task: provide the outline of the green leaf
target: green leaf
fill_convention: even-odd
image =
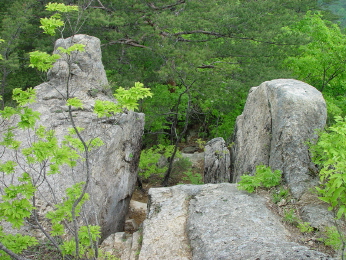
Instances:
[[[27,248],[38,244],[38,242],[36,238],[30,236],[18,234],[12,235],[14,234],[5,234],[2,227],[0,227],[0,239],[2,244],[8,249],[17,254],[21,254],[23,250],[27,249]],[[0,254],[1,259],[8,259],[10,260],[12,258],[6,258],[6,256]]]
[[[61,56],[57,54],[50,55],[45,52],[37,51],[33,51],[35,52],[30,52],[30,63],[29,67],[36,68],[40,71],[46,72],[47,71],[51,68],[53,67],[53,63],[57,61]]]
[[[57,223],[53,225],[52,224],[52,228],[51,232],[50,232],[52,236],[60,236],[64,234],[65,232],[64,226],[61,224]]]
[[[15,140],[14,138],[14,134],[12,130],[13,129],[8,129],[8,131],[3,134],[3,141],[0,142],[0,145],[2,145],[6,147],[9,147],[16,150],[19,149],[21,143],[20,142]]]
[[[120,105],[110,101],[106,101],[96,100],[95,103],[94,109],[94,113],[96,113],[98,117],[109,117],[117,113],[122,112],[122,109]]]
[[[55,11],[65,13],[65,12],[69,12],[78,11],[79,7],[75,5],[66,5],[62,3],[48,3],[46,6],[46,10],[49,11]]]
[[[89,151],[96,147],[99,147],[104,145],[104,142],[99,138],[95,138],[91,140],[90,140],[87,145],[89,150]]]
[[[64,220],[72,221],[72,213],[71,213],[73,205],[77,198],[81,195],[84,183],[85,182],[81,182],[73,185],[73,186],[66,189],[66,195],[67,195],[61,203],[57,204],[56,205],[56,209],[57,210],[46,213],[46,217],[51,220],[53,224],[57,224],[63,221]],[[80,213],[81,208],[85,201],[88,200],[89,196],[86,192],[83,197],[82,199],[75,209],[75,215],[78,217]]]
[[[58,18],[57,20],[56,15],[55,17],[45,18],[41,18],[40,20],[41,26],[38,26],[44,30],[44,33],[48,34],[52,36],[54,36],[56,33],[56,29],[60,27],[64,26],[64,22]]]
[[[337,213],[337,219],[339,219],[343,216],[341,215],[344,215],[346,210],[345,205],[342,205],[339,209]]]
[[[9,160],[2,164],[0,164],[0,172],[4,172],[5,174],[9,174],[14,173],[15,169],[15,166],[17,166],[17,163],[15,161],[11,161]]]
[[[3,43],[5,41],[2,39],[0,39],[0,43]],[[4,59],[3,58],[1,54],[0,55],[0,60]]]
[[[97,239],[101,237],[101,235],[100,226],[96,226],[89,225],[85,226],[81,226],[79,230],[78,235],[81,244],[86,246],[90,245],[91,242],[97,241]]]
[[[85,50],[85,45],[83,44],[75,44],[71,46],[66,49],[62,47],[59,47],[56,49],[62,53],[66,53],[65,54],[71,55],[71,52],[75,51],[84,52]]]
[[[75,254],[76,248],[76,244],[74,240],[67,240],[69,241],[64,241],[62,247],[61,245],[61,249],[64,255],[75,255],[76,253]]]
[[[71,98],[67,100],[67,105],[70,106],[78,108],[83,108],[83,104],[81,100],[77,98]]]
[[[18,109],[6,106],[2,111],[0,111],[1,116],[4,118],[8,119],[14,115],[18,114],[20,112],[18,112],[19,110]]]
[[[23,129],[28,128],[32,128],[35,126],[36,120],[38,120],[40,117],[40,113],[30,108],[26,107],[24,107],[22,111],[22,114],[20,114],[20,122],[18,122],[18,127]]]
[[[119,102],[120,106],[129,110],[132,111],[138,108],[138,100],[148,97],[149,97],[153,96],[149,88],[145,88],[143,84],[139,82],[136,82],[134,87],[133,87],[128,90],[125,89],[121,87],[119,87],[114,95],[118,102]]]
[[[69,128],[68,131],[70,135],[76,135],[76,133],[77,135],[76,130],[79,132],[81,132],[86,128],[79,127],[75,127],[77,128]]]
[[[29,88],[24,91],[18,88],[14,88],[16,89],[13,89],[13,93],[12,98],[17,102],[19,106],[24,106],[24,105],[32,103],[36,101],[36,93],[35,89],[31,88]]]
[[[24,223],[24,219],[30,216],[31,215],[31,211],[33,207],[31,203],[28,199],[17,199],[10,201],[9,200],[14,196],[19,193],[19,192],[18,188],[12,186],[7,189],[6,190],[6,196],[2,197],[7,200],[7,201],[0,203],[0,214],[4,219],[12,224],[13,228],[20,228]]]

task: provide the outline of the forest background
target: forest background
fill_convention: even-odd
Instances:
[[[177,140],[186,141],[189,130],[193,130],[199,138],[209,139],[221,136],[230,144],[236,117],[242,112],[249,89],[267,80],[279,78],[296,78],[311,84],[322,92],[328,104],[329,123],[332,123],[335,115],[344,116],[346,109],[345,93],[346,85],[346,40],[344,28],[346,24],[346,4],[342,1],[291,0],[287,1],[276,0],[266,1],[244,0],[162,0],[158,1],[136,0],[62,0],[54,2],[79,5],[79,14],[69,14],[69,22],[64,31],[65,38],[78,33],[88,34],[100,38],[102,43],[103,61],[111,87],[115,90],[119,87],[133,86],[135,82],[141,82],[152,91],[153,97],[141,102],[139,111],[146,114],[144,145],[145,149],[156,144],[175,144]],[[3,98],[1,107],[12,105],[11,95],[14,88],[26,89],[37,85],[46,80],[46,76],[29,67],[29,52],[39,50],[51,53],[57,36],[43,35],[39,23],[40,19],[50,15],[44,8],[49,0],[16,0],[10,1],[0,0],[0,39],[4,40],[0,45],[0,53],[3,58],[0,62],[0,94]]]

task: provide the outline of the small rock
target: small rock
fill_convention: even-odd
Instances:
[[[198,151],[199,149],[198,147],[194,146],[189,146],[191,147],[186,147],[182,149],[182,152],[185,153],[193,153]]]
[[[287,201],[284,199],[282,199],[278,204],[279,208],[280,207],[287,205]]]
[[[126,219],[125,226],[125,231],[133,232],[133,231],[138,229],[138,225],[134,219],[128,219],[127,221]]]
[[[146,213],[147,211],[147,203],[139,202],[140,201],[131,200],[130,203],[130,209],[135,212],[142,212]]]

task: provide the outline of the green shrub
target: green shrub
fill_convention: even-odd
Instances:
[[[321,241],[325,244],[325,245],[330,246],[335,250],[337,251],[338,250],[342,247],[343,243],[344,240],[345,242],[345,236],[340,233],[335,226],[331,226],[333,227],[327,227],[323,233],[324,237],[319,239]]]
[[[191,171],[192,164],[189,158],[183,157],[182,156],[180,152],[179,151],[178,158],[178,159],[173,162],[172,175],[175,175]]]
[[[174,145],[163,145],[159,144],[161,145],[154,146],[148,149],[143,150],[141,153],[139,165],[139,175],[146,179],[155,174],[156,175],[162,175],[166,172],[168,168],[167,165],[162,166],[158,164],[161,157],[163,157],[167,160],[170,156],[171,157],[174,149]],[[177,158],[181,157],[181,153],[177,153]]]
[[[203,184],[203,179],[201,175],[202,174],[196,173],[191,172],[193,171],[186,171],[188,172],[184,172],[185,177],[182,178],[183,180],[188,181],[192,184],[199,185],[199,184]]]
[[[272,198],[274,203],[277,203],[283,200],[284,199],[286,199],[289,195],[289,190],[281,186],[280,185],[279,189],[274,190],[272,194]]]
[[[289,224],[297,226],[300,221],[294,210],[295,209],[290,209],[288,210],[284,210],[284,215],[283,219],[284,221],[289,223]]]
[[[346,214],[346,118],[342,118],[341,116],[335,116],[335,124],[327,128],[326,131],[320,132],[318,141],[314,144],[310,144],[310,151],[312,155],[313,162],[320,167],[319,175],[321,184],[316,188],[319,195],[320,195],[319,199],[329,204],[330,205],[329,210],[333,210],[337,219],[345,218]],[[323,241],[325,244],[331,246],[335,249],[341,248],[342,256],[343,258],[345,255],[345,249],[346,245],[345,240],[345,236],[343,232],[334,227],[326,229],[326,237]]]
[[[317,144],[311,145],[310,149],[314,163],[318,164],[321,168],[319,173],[321,184],[320,186],[316,188],[320,196],[319,198],[330,205],[329,210],[337,210],[337,218],[340,219],[341,217],[346,215],[346,144],[346,120],[341,117],[335,117],[335,124],[327,128],[327,131],[321,132],[318,139]]]
[[[310,233],[314,231],[314,229],[309,222],[302,222],[300,220],[297,226],[302,233]]]
[[[241,176],[241,180],[238,184],[238,189],[240,190],[244,190],[250,193],[254,192],[257,188],[261,187],[268,188],[276,186],[280,184],[281,180],[281,171],[276,169],[273,173],[270,168],[264,165],[260,165],[256,167],[256,171],[254,176],[249,175],[245,175]]]

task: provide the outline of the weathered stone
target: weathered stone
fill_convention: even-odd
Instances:
[[[310,204],[303,206],[300,210],[300,215],[303,221],[308,222],[309,222],[312,227],[322,230],[326,227],[336,226],[335,225],[335,217],[331,211],[328,211],[328,206],[324,204]],[[339,220],[339,224],[341,224]]]
[[[182,153],[182,157],[187,158],[189,159],[192,164],[192,167],[199,168],[202,163],[203,166],[204,158],[204,152],[196,152],[192,154],[188,153]]]
[[[186,259],[203,260],[218,259],[222,260],[263,259],[269,260],[324,259],[333,259],[323,253],[309,249],[289,240],[290,234],[281,223],[277,216],[272,213],[266,206],[265,199],[255,194],[251,195],[237,189],[235,184],[223,183],[224,184],[190,185],[180,185],[167,188],[154,188],[149,190],[150,198],[148,216],[143,225],[143,242],[139,259],[164,259],[169,260]]]
[[[100,250],[101,249],[105,252],[107,252],[114,256],[118,257],[119,258],[122,256],[123,252],[125,249],[125,243],[126,239],[125,232],[118,232],[109,236],[104,240],[100,246]]]
[[[243,113],[237,118],[234,139],[234,144],[232,148],[232,167],[233,181],[236,182],[240,180],[240,176],[244,174],[253,174],[257,165],[263,164],[269,166],[274,170],[278,169],[282,171],[283,176],[289,187],[294,197],[299,198],[309,188],[317,184],[316,169],[311,160],[306,142],[317,137],[315,133],[316,129],[323,129],[326,121],[326,104],[320,92],[313,87],[300,81],[291,79],[279,79],[262,83],[259,87],[255,87],[250,90]]]
[[[138,231],[132,234],[132,239],[131,252],[129,260],[136,260],[139,253],[140,248],[141,236],[140,232]]]
[[[131,235],[130,237],[126,237],[128,238],[124,241],[124,248],[120,259],[123,260],[129,260],[131,256],[132,250],[132,244],[133,238]]]
[[[130,231],[130,232],[138,229],[138,225],[134,219],[127,219],[125,222],[125,231]]]
[[[187,199],[189,195],[193,195],[203,186],[193,186],[179,185],[178,188],[171,187],[169,188],[153,188],[149,190],[149,203],[150,207],[147,214],[147,218],[143,223],[143,239],[141,251],[139,256],[139,260],[152,260],[173,259],[186,260],[191,259],[191,252],[185,228],[186,224],[189,200]]]
[[[230,154],[225,142],[223,138],[219,137],[220,138],[215,138],[211,140],[205,145],[204,173],[204,183],[216,183],[229,182],[231,181],[230,170]]]
[[[139,202],[140,201],[131,200],[130,203],[130,208],[133,212],[142,213],[146,213],[147,211],[147,203]]]
[[[89,224],[97,224],[101,226],[101,241],[114,232],[123,230],[126,215],[128,210],[131,197],[134,190],[137,177],[137,171],[144,125],[144,114],[130,112],[118,114],[108,118],[99,118],[92,112],[96,99],[117,102],[114,98],[108,94],[108,83],[101,60],[100,40],[94,37],[83,35],[76,35],[70,38],[57,40],[55,50],[62,45],[65,49],[73,43],[81,43],[86,45],[85,52],[72,53],[70,65],[63,56],[49,72],[49,81],[36,87],[37,97],[37,102],[30,106],[42,114],[38,124],[54,130],[60,142],[67,133],[67,129],[71,128],[71,122],[68,116],[66,103],[67,95],[67,84],[69,98],[76,97],[82,100],[84,109],[73,109],[72,113],[76,126],[85,128],[81,133],[84,139],[89,140],[97,137],[104,141],[103,146],[92,151],[89,158],[91,171],[90,183],[87,191],[90,195],[90,199],[86,204],[81,215],[85,217]],[[43,182],[38,188],[38,193],[47,205],[54,205],[56,201],[61,201],[67,188],[78,182],[85,181],[85,163],[80,160],[75,168],[61,167],[61,174],[49,175],[40,175],[39,169],[26,168],[36,181]],[[22,143],[23,148],[29,146],[34,140],[33,132],[16,132],[16,136]],[[14,155],[6,154],[4,159],[9,159]],[[69,65],[72,73],[68,78]],[[95,94],[90,96],[90,90]]]
[[[194,153],[198,151],[199,149],[198,147],[194,146],[190,146],[188,147],[184,147],[182,150],[183,153]]]

